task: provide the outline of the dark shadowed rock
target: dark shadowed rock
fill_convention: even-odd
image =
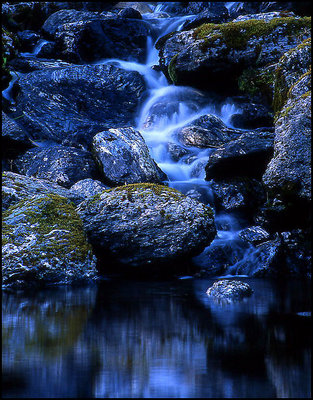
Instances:
[[[208,296],[213,297],[216,299],[229,301],[240,300],[246,297],[250,297],[253,292],[250,286],[246,283],[240,281],[234,280],[219,280],[212,285],[206,292]]]
[[[208,180],[216,178],[221,179],[229,177],[242,176],[257,178],[261,177],[267,165],[273,154],[273,148],[274,134],[269,132],[252,131],[254,132],[244,133],[237,139],[230,141],[210,155],[206,169],[206,179]]]
[[[142,17],[139,11],[131,7],[127,7],[129,8],[125,8],[119,11],[118,16],[122,17],[123,18],[129,18],[138,19],[142,19]]]
[[[78,181],[84,179],[97,176],[97,168],[94,160],[89,152],[83,150],[57,145],[41,148],[34,148],[29,150],[24,154],[16,159],[14,163],[15,168],[18,173],[33,177],[46,179],[68,188]]]
[[[17,35],[21,45],[21,47],[23,50],[24,51],[31,51],[40,38],[40,35],[37,33],[33,31],[29,30],[25,30],[25,31],[18,32]]]
[[[146,55],[146,40],[153,32],[152,26],[147,22],[138,17],[132,18],[106,14],[71,10],[61,10],[49,17],[43,26],[43,30],[48,36],[56,42],[56,55],[62,59],[68,61],[78,63],[85,61],[89,62],[99,60],[103,58],[117,58],[126,60],[130,59],[144,62]],[[120,12],[127,13],[125,9]]]
[[[258,180],[251,178],[241,178],[239,177],[225,180],[213,181],[211,186],[213,191],[215,204],[218,209],[229,211],[244,211],[247,215],[255,214],[257,208],[261,206],[266,199],[265,191],[263,185]]]
[[[14,70],[20,72],[25,73],[43,69],[56,68],[63,68],[75,65],[59,60],[44,59],[44,58],[39,59],[32,57],[23,57],[19,56],[10,61],[9,64]]]
[[[32,139],[48,139],[69,145],[78,143],[87,147],[91,142],[93,136],[99,131],[117,126],[128,126],[132,124],[142,94],[145,88],[144,80],[140,74],[134,71],[125,71],[113,65],[94,65],[74,66],[67,68],[40,70],[26,74],[19,79],[17,86],[19,93],[16,99],[17,103],[16,110],[12,116],[17,117],[23,115],[19,120],[19,124],[32,135]]]
[[[12,146],[24,148],[28,148],[32,146],[27,133],[18,124],[14,119],[12,119],[6,114],[2,111],[2,146],[7,150],[8,146],[12,147]]]
[[[151,157],[147,146],[143,138],[140,133],[132,128],[122,128],[118,129],[111,129],[98,133],[93,140],[93,151],[101,165],[105,180],[112,186],[132,183],[147,182],[160,183],[168,178],[163,173]]]
[[[168,264],[183,258],[190,257],[198,253],[213,240],[216,232],[214,224],[213,212],[210,208],[182,194],[176,190],[164,186],[152,184],[132,184],[108,190],[85,201],[77,207],[77,211],[83,221],[91,243],[103,254],[111,255],[120,262],[129,266],[143,266],[147,274],[151,264],[157,267],[161,273],[163,264]]]
[[[190,124],[182,128],[176,132],[178,138],[184,145],[189,146],[193,146],[201,148],[214,148],[219,147],[233,139],[238,138],[239,132],[226,126],[221,119],[216,116],[211,114],[207,114],[202,116],[195,120]]]
[[[4,286],[22,287],[49,284],[68,284],[80,281],[89,281],[96,278],[97,274],[95,266],[96,260],[85,235],[82,222],[75,211],[73,204],[63,197],[51,194],[35,196],[21,201],[4,212],[2,224],[3,231],[2,252],[2,281]]]

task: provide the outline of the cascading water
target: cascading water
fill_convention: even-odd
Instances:
[[[180,30],[184,22],[193,16],[158,18],[156,13],[161,11],[163,7],[156,7],[153,13],[143,14],[143,18],[158,26],[161,33],[154,42],[151,37],[147,37],[147,56],[145,64],[117,59],[108,59],[94,63],[97,64],[115,63],[120,67],[127,70],[135,70],[142,74],[146,82],[147,88],[147,99],[140,109],[136,121],[136,128],[143,136],[149,148],[152,157],[168,177],[168,185],[209,205],[214,208],[211,183],[205,180],[205,166],[213,149],[202,149],[195,147],[186,147],[179,142],[176,136],[177,130],[189,124],[204,114],[214,114],[221,118],[225,124],[232,128],[230,121],[231,115],[240,113],[239,109],[233,104],[227,100],[218,111],[216,106],[205,94],[196,89],[189,87],[177,86],[169,84],[163,73],[153,69],[153,65],[158,64],[158,52],[154,45],[158,38],[170,32]],[[226,245],[236,253],[237,259],[243,258],[249,247],[241,242],[237,234],[242,227],[237,219],[232,215],[223,213],[214,215],[218,233],[211,245],[200,255],[194,258],[194,262],[199,266],[204,266],[207,262],[207,251],[213,247],[222,247]],[[176,161],[172,159],[169,149],[169,145],[175,145],[186,150],[187,154]],[[226,273],[237,274],[235,267],[227,269]]]

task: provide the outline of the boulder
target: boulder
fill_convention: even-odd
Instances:
[[[141,13],[137,10],[131,7],[126,7],[128,8],[123,8],[123,9],[119,11],[118,16],[122,17],[123,18],[142,19]]]
[[[174,84],[187,85],[204,89],[222,92],[236,91],[238,78],[244,69],[256,66],[260,67],[274,63],[287,51],[298,45],[300,35],[304,39],[308,38],[311,21],[309,17],[298,18],[290,17],[275,18],[268,22],[254,19],[245,21],[231,22],[220,24],[204,24],[192,30],[175,33],[171,35],[165,40],[159,44],[160,66]]]
[[[34,71],[24,75],[18,80],[17,87],[19,91],[16,101],[16,109],[10,117],[19,117],[19,125],[32,135],[32,139],[45,139],[69,145],[78,143],[85,147],[90,146],[93,137],[96,133],[105,129],[130,125],[134,122],[135,114],[145,88],[144,79],[138,72],[123,70],[111,64],[105,65],[89,65]]]
[[[202,251],[213,239],[216,233],[213,212],[210,208],[182,194],[176,190],[161,185],[151,184],[131,184],[104,191],[100,194],[86,200],[77,207],[77,211],[82,219],[90,241],[100,254],[105,255],[106,264],[109,256],[130,267],[141,266],[145,272],[149,274],[150,266],[156,267],[160,273],[168,271],[169,265],[190,257]],[[168,265],[167,269],[162,269],[163,265]]]
[[[40,35],[37,33],[33,31],[29,30],[25,30],[20,32],[19,33],[18,31],[17,36],[20,42],[21,47],[23,50],[24,51],[32,51],[35,45],[38,41],[40,39]]]
[[[56,56],[63,60],[78,63],[95,61],[106,58],[116,58],[144,62],[146,57],[146,45],[147,37],[155,34],[153,27],[146,21],[138,18],[126,18],[119,15],[108,15],[89,12],[70,10],[61,10],[49,17],[42,28],[48,38],[55,40],[56,44]]]
[[[81,197],[77,202],[77,196],[67,189],[44,179],[39,179],[6,171],[2,173],[2,209],[3,211],[7,209],[11,206],[31,196],[40,195],[52,194],[68,198],[69,199],[77,204],[82,201]]]
[[[192,146],[200,148],[216,148],[234,139],[238,138],[239,132],[226,126],[221,119],[216,116],[211,114],[201,116],[188,125],[176,131],[176,135],[181,143],[187,146]]]
[[[21,148],[26,149],[32,146],[32,145],[26,132],[18,125],[17,120],[12,119],[6,114],[2,110],[2,150],[8,151],[8,148]]]
[[[216,2],[212,2],[207,5],[213,5],[214,9],[211,7],[206,8],[199,12],[190,12],[196,15],[190,19],[186,20],[180,30],[189,30],[197,27],[205,23],[222,23],[226,22],[229,18],[228,9],[221,3]],[[191,9],[194,7],[190,6],[187,8]],[[190,5],[193,3],[189,3]]]
[[[223,279],[225,280],[220,280],[214,283],[212,287],[208,288],[206,292],[208,296],[213,297],[216,299],[229,301],[240,300],[244,298],[244,297],[248,297],[252,295],[253,291],[250,286],[246,283],[240,281],[234,280],[227,280]]]
[[[3,285],[22,288],[29,286],[64,284],[93,280],[97,277],[96,266],[96,259],[85,235],[82,222],[75,211],[74,207],[66,198],[53,194],[30,197],[21,201],[4,212],[2,224],[3,231],[2,250],[2,273]]]
[[[134,183],[145,182],[161,183],[162,181],[167,180],[167,176],[163,173],[151,157],[147,146],[141,134],[130,126],[129,128],[111,129],[100,132],[93,138],[93,151],[97,158],[102,169],[105,181],[111,186]]]
[[[67,147],[60,145],[52,145],[48,147],[37,147],[29,150],[15,160],[14,165],[16,172],[26,175],[49,180],[67,188],[69,188],[75,183],[80,180],[97,176],[98,174],[97,167],[94,160],[89,152],[75,148]]]
[[[267,165],[273,154],[273,150],[274,134],[270,132],[254,131],[252,132],[244,133],[238,137],[238,138],[227,143],[222,147],[219,148],[210,155],[206,168],[206,179],[221,179],[239,176],[242,176],[254,178],[260,178],[264,172]]]
[[[191,153],[190,150],[188,150],[182,146],[176,143],[170,142],[168,143],[167,144],[167,150],[170,156],[173,161],[177,162],[182,158],[189,155],[190,157]]]

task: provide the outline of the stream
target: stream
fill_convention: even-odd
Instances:
[[[158,13],[166,11],[166,4],[158,3],[152,13],[142,15],[147,22],[155,25],[160,33],[157,39],[147,38],[147,58],[144,64],[116,59],[99,60],[93,64],[114,63],[124,69],[137,71],[144,76],[147,88],[145,100],[138,111],[135,128],[143,135],[152,157],[169,178],[166,184],[214,208],[217,235],[209,247],[192,260],[197,267],[206,267],[206,251],[211,247],[230,248],[238,261],[226,269],[224,277],[243,278],[254,291],[250,299],[222,305],[206,295],[206,290],[215,280],[185,276],[168,281],[142,281],[105,278],[95,284],[79,287],[53,287],[36,291],[3,291],[2,302],[3,379],[2,394],[4,398],[161,398],[308,398],[311,394],[311,343],[310,282],[294,279],[280,281],[250,277],[252,270],[246,269],[243,262],[248,259],[253,260],[255,248],[238,239],[238,232],[247,226],[246,221],[234,214],[215,211],[211,182],[205,180],[205,165],[213,149],[186,147],[179,142],[176,134],[177,130],[205,114],[215,114],[231,129],[230,118],[241,111],[226,99],[217,103],[214,96],[194,88],[170,85],[163,74],[152,67],[158,63],[158,53],[154,46],[158,38],[174,30],[180,30],[184,22],[193,16],[158,18]],[[169,150],[169,143],[183,147],[187,153],[178,161],[174,161]],[[18,75],[12,75],[13,79],[2,95],[12,103],[11,89]],[[32,53],[24,53],[24,57],[36,57],[45,41],[41,41]],[[228,2],[229,8],[238,3]]]

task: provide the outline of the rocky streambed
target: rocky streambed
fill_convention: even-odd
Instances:
[[[311,22],[309,8],[303,3],[155,3],[28,2],[22,3],[3,3],[2,153],[3,257],[2,270],[4,286],[24,288],[30,286],[93,281],[115,273],[127,276],[179,277],[185,275],[208,277],[235,275],[271,277],[310,277],[311,171]]]

